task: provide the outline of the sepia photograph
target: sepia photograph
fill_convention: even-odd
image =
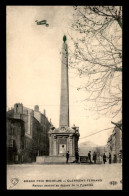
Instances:
[[[7,71],[6,78],[7,97],[6,108],[6,172],[7,190],[123,190],[122,168],[123,166],[122,131],[122,22],[122,6],[83,6],[58,6],[6,5],[6,67]]]

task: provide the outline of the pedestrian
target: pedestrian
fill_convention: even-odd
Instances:
[[[69,151],[67,151],[66,156],[66,163],[68,163],[69,155]]]
[[[119,163],[121,163],[121,153],[119,153]]]
[[[79,157],[78,151],[76,151],[75,155],[76,159],[76,163],[78,163]]]
[[[103,159],[104,165],[106,161],[106,156],[104,152]]]
[[[114,155],[114,163],[118,162],[117,161],[117,157],[115,153]]]
[[[91,164],[91,151],[89,151],[88,156],[88,158]]]
[[[109,153],[109,164],[111,164],[111,160],[112,156],[111,158],[111,153]]]
[[[93,160],[96,165],[96,153],[94,151],[93,156]]]

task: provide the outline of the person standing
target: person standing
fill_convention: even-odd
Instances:
[[[123,162],[122,161],[122,157],[120,152],[119,154],[119,163]]]
[[[78,163],[79,157],[78,151],[76,151],[75,155],[76,159],[76,163]]]
[[[106,161],[106,156],[104,152],[103,159],[104,165]]]
[[[111,153],[109,153],[109,164],[111,164]]]
[[[93,160],[96,165],[96,153],[94,151],[93,156]]]
[[[88,158],[91,164],[91,151],[89,151],[88,156]]]
[[[69,157],[69,151],[67,151],[66,156],[66,163],[68,163]]]
[[[114,156],[114,163],[117,163],[117,157],[115,153]]]

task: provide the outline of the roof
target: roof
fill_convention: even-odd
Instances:
[[[18,121],[23,123],[25,122],[21,119],[17,119],[12,117],[7,117],[7,120],[16,121]]]

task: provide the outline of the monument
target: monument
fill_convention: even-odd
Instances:
[[[61,70],[61,87],[60,106],[60,111],[59,128],[51,127],[51,129],[49,131],[49,156],[43,158],[42,156],[42,161],[45,162],[65,162],[66,160],[66,152],[69,151],[69,161],[71,162],[75,161],[75,154],[77,150],[78,152],[78,142],[80,134],[79,133],[79,127],[74,126],[71,128],[70,129],[69,122],[69,90],[68,71],[68,47],[66,41],[66,37],[65,34],[63,38],[62,51]],[[37,161],[39,160],[38,158]]]

